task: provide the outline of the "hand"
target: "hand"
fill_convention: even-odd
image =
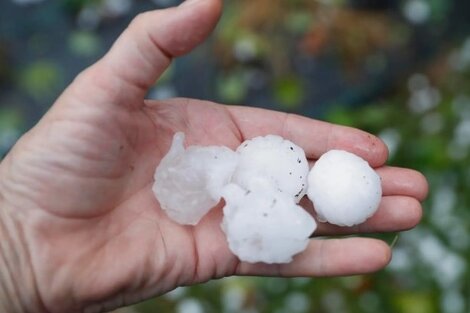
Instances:
[[[179,7],[142,14],[135,19],[104,58],[78,76],[39,123],[21,139],[0,166],[0,254],[6,264],[6,272],[0,272],[9,288],[6,292],[17,297],[16,310],[36,312],[100,312],[162,294],[178,286],[188,285],[230,275],[323,276],[345,275],[372,272],[384,267],[390,261],[391,249],[383,242],[371,239],[312,239],[306,251],[287,265],[246,264],[239,261],[228,249],[220,224],[222,216],[220,208],[214,209],[195,227],[182,226],[171,221],[160,208],[151,191],[154,170],[169,147],[174,131],[186,132],[188,144],[219,144],[235,148],[245,139],[260,135],[275,134],[288,138],[304,148],[309,159],[313,161],[329,149],[339,148],[351,151],[368,160],[382,176],[384,195],[380,210],[375,216],[357,228],[340,228],[322,224],[317,232],[321,235],[395,231],[412,228],[420,219],[422,211],[419,201],[427,194],[427,183],[420,173],[405,169],[382,167],[387,157],[387,149],[379,139],[359,130],[334,125],[298,116],[252,108],[225,106],[198,100],[178,99],[163,101],[144,101],[147,90],[168,66],[172,58],[190,51],[208,35],[219,18],[221,3],[217,0],[190,1]]]

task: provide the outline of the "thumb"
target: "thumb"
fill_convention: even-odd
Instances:
[[[221,10],[221,0],[187,0],[180,6],[162,10],[151,11],[138,15],[118,39],[107,54],[98,62],[80,75],[74,83],[79,85],[74,88],[81,96],[88,94],[93,95],[94,99],[100,99],[128,105],[144,98],[148,90],[171,63],[172,58],[182,55],[190,51],[207,38],[215,26],[220,16]]]

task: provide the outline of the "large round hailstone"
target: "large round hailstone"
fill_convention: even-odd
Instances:
[[[226,147],[220,146],[191,146],[185,149],[183,145],[184,139],[184,133],[175,133],[170,150],[157,167],[154,177],[155,181],[152,189],[162,208],[170,218],[181,224],[195,225],[212,208],[220,201],[222,188],[229,183],[237,164],[238,157],[235,152]]]
[[[256,137],[250,140],[247,140],[240,145],[237,150],[239,154],[239,163],[233,178],[233,182],[248,190],[253,190],[264,189],[273,187],[279,191],[283,192],[290,196],[294,197],[297,203],[306,194],[307,186],[307,179],[309,168],[307,160],[303,149],[290,141],[275,135],[268,135],[263,137]]]
[[[248,191],[234,184],[230,184],[224,188],[223,197],[226,203],[224,210],[224,218],[221,226],[226,235],[230,250],[242,261],[253,263],[262,262],[270,264],[275,263],[287,263],[291,261],[294,255],[303,251],[309,242],[309,238],[316,228],[315,220],[301,207],[296,204],[293,198],[286,194],[270,190],[259,190],[255,192]]]
[[[362,223],[368,218],[374,214],[378,208],[382,196],[381,181],[379,175],[372,169],[366,161],[352,153],[340,150],[331,150],[320,157],[313,167],[309,174],[308,179],[309,186],[307,195],[313,203],[319,219],[334,224],[342,226],[350,226]]]

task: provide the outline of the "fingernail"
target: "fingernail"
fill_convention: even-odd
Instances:
[[[189,6],[197,4],[205,0],[186,0],[179,6]]]

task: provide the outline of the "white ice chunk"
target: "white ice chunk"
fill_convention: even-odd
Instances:
[[[252,263],[260,262],[269,263],[289,263],[294,255],[303,251],[309,242],[309,237],[317,227],[313,218],[301,207],[297,205],[292,197],[276,190],[268,190],[248,191],[235,184],[231,184],[224,188],[223,197],[226,203],[224,210],[224,218],[222,224],[222,228],[226,234],[230,250],[241,260]]]
[[[271,184],[276,189],[294,197],[297,203],[306,194],[307,186],[307,179],[309,168],[307,160],[303,149],[290,141],[275,135],[270,135],[262,137],[258,137],[248,140],[241,144],[237,150],[240,156],[239,163],[233,178],[233,182],[248,190],[266,189]],[[268,178],[268,181],[257,178]]]
[[[184,139],[184,133],[176,133],[171,147],[168,153],[161,161],[156,170],[154,177],[155,181],[152,189],[162,208],[170,218],[181,224],[195,225],[207,212],[219,202],[221,195],[222,188],[229,183],[238,162],[238,157],[237,153],[224,146],[191,146],[185,149],[183,145]]]
[[[308,196],[313,203],[316,211],[320,220],[328,221],[330,223],[342,226],[350,226],[362,223],[368,218],[374,214],[378,208],[382,196],[381,181],[379,175],[373,170],[365,160],[349,152],[338,150],[331,150],[323,155],[315,164],[309,174],[308,179]]]

